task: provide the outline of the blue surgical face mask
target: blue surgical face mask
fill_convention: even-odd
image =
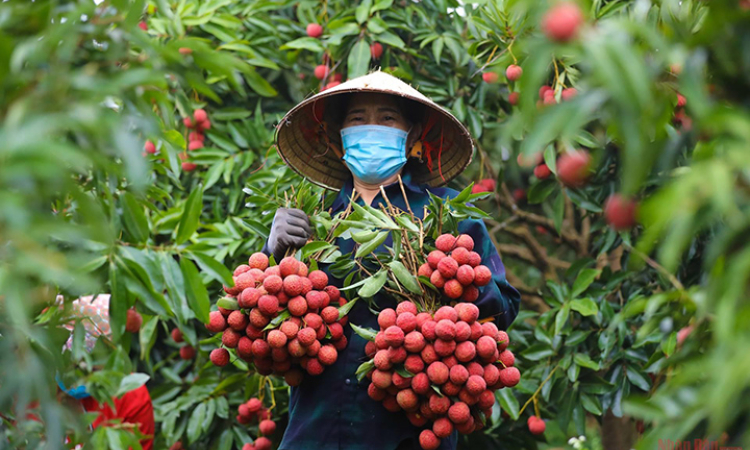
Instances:
[[[378,184],[397,174],[406,163],[406,143],[408,132],[393,127],[378,125],[359,125],[341,129],[342,142],[345,152],[343,160],[354,176],[368,184]]]
[[[91,396],[87,391],[85,385],[77,386],[69,389],[64,385],[60,376],[56,375],[55,379],[60,389],[69,395],[76,399],[83,399]]]

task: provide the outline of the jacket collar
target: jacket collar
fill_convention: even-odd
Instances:
[[[354,190],[353,183],[353,179],[349,178],[339,192],[331,206],[332,212],[336,213],[342,210],[348,205]],[[424,190],[422,186],[413,181],[411,173],[405,172],[401,178],[408,197],[412,193],[422,193]],[[384,188],[387,194],[396,193],[400,194],[400,189],[398,181],[386,186]]]

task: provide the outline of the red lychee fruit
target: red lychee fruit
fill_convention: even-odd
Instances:
[[[287,343],[287,337],[282,331],[278,330],[272,330],[268,333],[267,340],[271,348],[279,348],[284,347]]]
[[[477,354],[482,358],[491,358],[494,354],[497,349],[497,344],[494,338],[487,336],[483,336],[479,338],[476,344]]]
[[[386,342],[389,346],[398,347],[402,345],[404,341],[405,336],[404,331],[399,327],[394,325],[389,327],[385,331],[385,338]]]
[[[210,355],[210,359],[213,364],[220,367],[226,366],[229,362],[229,353],[226,349],[222,348],[218,348],[211,351]]]
[[[377,401],[381,401],[385,398],[386,394],[385,390],[379,388],[372,383],[370,383],[368,387],[368,396],[374,400]]]
[[[584,21],[583,13],[580,8],[576,3],[569,1],[565,1],[552,6],[545,14],[542,20],[541,28],[545,35],[551,40],[561,42],[569,41],[576,36],[580,27]]]
[[[253,355],[252,350],[252,346],[253,342],[249,337],[242,336],[239,340],[236,347],[237,355],[244,360],[249,361],[252,359]]]
[[[385,371],[391,369],[392,365],[390,360],[388,356],[388,350],[383,349],[377,351],[374,356],[373,360],[374,364],[377,369]]]
[[[570,87],[571,88],[566,88],[562,90],[561,95],[563,101],[565,101],[569,100],[573,98],[577,95],[577,91],[576,88]]]
[[[449,356],[453,354],[457,345],[457,343],[453,340],[445,341],[447,340],[437,339],[433,344],[436,354],[441,357],[445,357]]]
[[[334,364],[337,359],[338,353],[336,349],[333,345],[328,344],[322,346],[318,353],[318,357],[320,361],[323,365],[329,366]]]
[[[588,152],[582,151],[577,151],[563,154],[557,162],[558,177],[563,184],[569,187],[579,187],[584,184],[589,175],[591,162],[591,158]]]
[[[341,297],[340,298],[340,293],[339,289],[334,286],[328,286],[324,287],[324,291],[328,294],[331,302],[338,302]]]
[[[492,364],[487,364],[489,365],[484,366],[484,370],[483,374],[481,374],[485,381],[488,386],[493,386],[498,382],[500,369],[496,365]]]
[[[469,324],[462,321],[456,322],[456,335],[455,340],[459,343],[466,341],[470,338],[471,334],[471,328]]]
[[[315,38],[319,38],[323,33],[323,29],[322,25],[315,23],[309,23],[306,28],[306,32],[309,37]]]
[[[494,394],[491,390],[487,389],[480,394],[478,398],[477,406],[482,410],[490,409],[495,403],[495,398]]]
[[[407,389],[399,391],[396,398],[399,405],[403,410],[408,411],[415,411],[418,407],[418,397],[412,389]]]
[[[397,316],[396,312],[391,308],[386,308],[379,313],[377,318],[380,328],[384,330],[385,329],[396,324]]]
[[[261,313],[269,317],[274,317],[278,311],[279,306],[278,297],[271,295],[262,295],[258,301],[257,306]]]
[[[332,341],[333,340],[338,340],[342,338],[343,338],[343,327],[340,321],[335,323],[331,324],[327,327],[330,332]]]
[[[193,118],[194,118],[196,123],[204,122],[208,119],[206,111],[202,109],[196,109],[193,114]]]
[[[306,369],[309,374],[313,376],[321,375],[324,370],[324,367],[320,361],[316,358],[311,358],[306,365]]]
[[[327,324],[331,324],[338,320],[339,316],[338,309],[332,306],[328,306],[323,308],[320,315]]]
[[[311,345],[315,342],[317,335],[316,330],[310,327],[305,327],[300,330],[297,334],[297,339],[299,339],[300,344],[306,347]]]
[[[205,325],[208,331],[213,333],[217,333],[222,331],[227,327],[226,321],[224,317],[220,311],[212,311],[209,315],[209,323]]]
[[[463,247],[458,247],[452,251],[450,256],[459,264],[457,265],[462,265],[469,264],[471,257],[471,252]]]
[[[253,444],[255,448],[255,450],[271,450],[272,446],[272,444],[271,440],[266,437],[260,437],[256,439],[255,440]]]
[[[146,22],[144,21],[140,21],[138,24],[138,26],[141,30],[146,31],[148,31],[148,27]]]
[[[612,194],[606,201],[604,209],[604,213],[605,219],[610,226],[617,231],[626,230],[633,227],[636,223],[637,202],[627,198],[619,194]]]
[[[194,171],[197,167],[198,166],[194,163],[190,162],[181,162],[181,167],[184,172],[190,172]]]
[[[127,332],[132,333],[137,333],[141,328],[143,320],[141,315],[134,309],[127,309],[126,318],[126,324],[125,328]]]
[[[678,93],[677,96],[677,102],[676,104],[677,108],[683,108],[685,105],[686,107],[686,98],[682,95]]]
[[[383,371],[376,369],[372,374],[372,383],[377,387],[381,389],[387,389],[392,383],[392,376],[391,372]]]
[[[447,438],[452,433],[454,428],[453,425],[449,419],[445,417],[442,417],[434,421],[432,429],[435,435],[439,438]]]
[[[522,68],[519,66],[515,64],[510,64],[506,69],[506,78],[510,81],[514,81],[518,80],[521,76],[523,72]]]
[[[312,283],[313,289],[318,290],[323,290],[328,283],[328,277],[326,273],[320,270],[316,270],[309,273],[307,277]]]
[[[427,262],[432,269],[436,270],[440,261],[441,261],[446,257],[445,253],[439,250],[436,250],[429,253],[427,258]]]
[[[458,364],[458,360],[452,355],[445,357],[441,360],[449,369]]]
[[[456,237],[450,234],[442,234],[436,239],[435,244],[436,249],[445,253],[446,254],[453,250],[455,246],[456,242]]]
[[[474,247],[474,241],[472,237],[468,235],[464,234],[460,234],[462,235],[459,235],[456,241],[456,246],[458,247],[462,247],[470,251],[472,251]]]
[[[437,354],[432,344],[426,344],[422,351],[421,350],[420,355],[425,364],[431,364],[439,359]]]
[[[479,265],[474,268],[474,284],[481,287],[489,284],[492,278],[492,273],[488,267],[483,265]]]
[[[145,143],[144,147],[144,151],[148,154],[155,154],[157,150],[155,145],[152,141],[148,140]]]
[[[424,370],[424,363],[420,355],[416,354],[408,355],[404,363],[404,368],[409,372],[413,374],[418,374]]]
[[[536,166],[533,172],[536,177],[540,180],[542,180],[546,179],[551,175],[551,171],[547,165],[545,164],[541,164],[537,166]]]
[[[316,66],[314,70],[314,76],[319,79],[323,79],[327,77],[329,73],[329,67],[321,64],[321,65]]]
[[[420,328],[420,330],[426,339],[431,341],[436,338],[435,330],[436,324],[435,320],[429,319],[424,322]]]
[[[426,344],[424,337],[419,331],[412,331],[405,335],[404,344],[404,348],[408,351],[412,353],[419,353],[423,349]]]
[[[180,329],[178,328],[173,328],[171,332],[171,336],[174,341],[174,342],[179,343],[183,342],[183,335]]]
[[[258,308],[252,308],[249,315],[249,320],[252,325],[257,328],[261,328],[265,327],[269,323],[271,319],[269,316],[265,316]]]
[[[435,331],[438,338],[445,340],[451,340],[455,338],[455,323],[447,319],[442,319],[437,323]]]
[[[556,103],[556,100],[554,91],[548,91],[544,93],[544,98],[542,102],[545,105],[552,105]]]
[[[464,304],[459,308],[457,304],[455,308],[458,315],[458,319],[467,323],[471,325],[473,323],[478,319],[479,315],[479,310],[477,306],[473,304]]]
[[[512,387],[516,385],[520,380],[520,371],[514,367],[510,367],[500,370],[500,381],[504,385],[508,387]]]
[[[374,340],[375,344],[378,349],[386,349],[388,348],[388,344],[385,340],[385,336],[384,331],[379,331],[376,335]]]
[[[425,395],[431,390],[430,387],[429,379],[426,373],[422,372],[418,372],[412,379],[411,384],[412,389],[419,395]]]
[[[297,275],[290,275],[285,277],[283,281],[283,289],[286,294],[291,298],[299,295],[303,293],[303,288],[302,279]]]
[[[368,358],[373,358],[376,353],[378,349],[377,348],[376,344],[372,341],[368,341],[365,346],[365,354],[366,354]]]
[[[456,260],[450,257],[445,257],[439,261],[437,269],[443,277],[447,280],[453,278],[456,274],[458,268],[458,264]]]
[[[405,361],[408,355],[404,347],[390,347],[387,349],[388,357],[391,362],[395,364],[399,364]]]
[[[244,331],[248,324],[248,317],[241,311],[237,310],[232,312],[227,318],[227,324],[233,329],[237,331]]]
[[[499,332],[497,326],[492,322],[487,322],[482,324],[483,334],[483,335],[491,337],[496,341],[498,340]]]
[[[460,343],[456,345],[455,355],[459,362],[468,362],[472,360],[476,355],[476,347],[474,343],[470,341],[465,341]]]
[[[290,356],[294,358],[300,358],[306,355],[307,349],[300,344],[299,340],[295,337],[296,338],[289,339],[287,346]]]
[[[307,302],[308,308],[310,310],[318,310],[323,304],[324,300],[323,296],[326,295],[325,293],[311,290],[305,294],[305,298]],[[302,277],[303,282],[307,279]]]
[[[485,186],[479,183],[472,185],[471,193],[473,194],[489,192],[491,191]]]
[[[222,343],[225,347],[232,348],[236,348],[240,339],[242,336],[239,332],[229,328],[223,332],[222,339]]]
[[[435,435],[433,431],[426,429],[420,432],[419,439],[419,444],[423,450],[436,450],[440,445],[440,439]]]
[[[469,376],[468,369],[467,371],[466,367],[460,364],[457,364],[450,368],[449,375],[450,381],[454,384],[460,386],[464,384],[468,380]]]
[[[309,313],[304,316],[304,321],[306,325],[315,329],[316,329],[320,328],[323,324],[323,319],[317,314],[313,313]]]
[[[509,350],[505,350],[499,353],[499,360],[505,367],[509,367],[513,366],[515,362],[515,358],[513,353]]]
[[[477,341],[483,334],[483,331],[482,326],[479,322],[475,322],[470,325],[471,329],[471,335],[469,339],[473,341]]]
[[[262,295],[262,291],[260,289],[252,288],[247,288],[240,293],[237,298],[239,307],[245,309],[253,308],[257,305],[258,301]]]
[[[476,375],[471,375],[468,379],[466,383],[466,388],[469,393],[473,396],[477,396],[481,394],[487,387],[486,382],[482,376]]]
[[[260,422],[259,426],[259,430],[261,434],[266,435],[271,435],[275,432],[276,428],[276,423],[271,420],[264,420]]]
[[[383,46],[379,42],[375,42],[370,46],[370,50],[372,59],[378,60],[382,56],[383,50]]]
[[[692,332],[693,331],[693,327],[694,326],[690,325],[680,329],[677,333],[676,339],[677,343],[677,346],[680,347]]]
[[[451,403],[451,399],[447,397],[443,397],[439,395],[432,395],[429,400],[429,405],[430,409],[434,414],[439,416],[447,413],[450,407]]]
[[[448,320],[455,323],[458,319],[458,315],[456,311],[453,307],[447,305],[441,307],[435,312],[434,319],[437,323],[441,320]]]
[[[472,395],[465,387],[458,392],[458,398],[461,402],[465,403],[470,406],[475,405],[479,400],[478,396]]]
[[[188,140],[189,142],[196,141],[205,142],[205,135],[198,131],[194,131],[196,132],[190,132],[188,136]]]
[[[412,425],[418,428],[422,428],[428,421],[427,418],[417,411],[410,411],[406,413],[407,418]]]
[[[397,305],[396,310],[396,315],[400,315],[407,312],[412,314],[416,316],[417,312],[417,308],[415,304],[407,301],[408,302],[401,302]]]
[[[424,263],[419,267],[418,272],[418,276],[424,276],[428,278],[432,275],[433,271],[433,270],[428,263]]]
[[[276,295],[282,289],[283,285],[283,281],[280,276],[273,275],[269,275],[264,278],[263,283],[263,288],[270,294]]]
[[[233,277],[236,277],[243,273],[244,273],[250,270],[251,268],[250,266],[245,264],[240,264],[242,265],[237,266],[233,273]]]
[[[512,193],[514,200],[518,203],[523,201],[527,198],[525,189],[520,188],[516,188]]]
[[[270,356],[271,352],[271,348],[268,342],[261,339],[259,339],[252,342],[252,354],[257,358],[266,358]]]
[[[448,418],[455,424],[459,424],[464,423],[469,420],[471,416],[469,406],[462,402],[456,402],[448,409]]]
[[[513,106],[517,105],[519,100],[520,95],[519,92],[510,92],[508,96],[508,102]]]
[[[181,347],[179,352],[180,354],[181,359],[185,360],[189,360],[194,358],[196,353],[195,349],[191,346],[187,345],[182,347]]]
[[[294,258],[290,256],[291,257],[286,257],[281,260],[279,264],[280,276],[284,278],[294,274],[296,275],[299,269],[298,264],[299,266],[299,261]]]
[[[286,382],[289,386],[295,387],[300,385],[303,379],[303,374],[300,370],[296,369],[291,369],[284,374],[284,378]]]
[[[493,84],[497,82],[499,78],[498,74],[494,72],[486,72],[482,74],[482,78],[484,82],[489,84]]]
[[[439,289],[444,288],[445,284],[445,278],[441,275],[439,271],[436,270],[431,274],[430,279],[430,283],[434,286]]]
[[[527,421],[527,425],[531,433],[535,435],[540,435],[545,432],[546,424],[542,419],[535,416],[531,416]]]
[[[442,385],[448,380],[449,376],[449,369],[442,361],[437,361],[430,364],[427,369],[427,374],[431,382],[436,385]]]
[[[243,291],[245,289],[252,287],[256,287],[256,280],[252,272],[248,271],[238,275],[238,276],[234,278],[235,288],[238,293]]]
[[[204,147],[204,145],[203,141],[197,140],[193,140],[195,141],[189,141],[188,146],[188,150],[191,151],[197,150]]]
[[[269,265],[269,260],[268,256],[260,252],[256,252],[251,255],[248,261],[248,265],[252,268],[262,270],[266,270]]]
[[[308,305],[306,299],[301,296],[297,296],[290,299],[287,304],[287,307],[290,313],[294,316],[300,317],[307,313],[308,309]]]
[[[279,330],[284,333],[288,340],[294,339],[299,331],[299,326],[295,323],[288,320],[281,323]]]
[[[397,315],[396,326],[400,327],[404,332],[404,333],[408,333],[416,329],[417,324],[415,315],[410,312],[404,312],[404,313]]]
[[[471,285],[474,281],[475,273],[474,268],[467,264],[464,264],[459,267],[456,273],[456,280],[463,286],[467,286]],[[452,298],[457,298],[452,296],[448,296]],[[447,286],[449,283],[446,283]]]

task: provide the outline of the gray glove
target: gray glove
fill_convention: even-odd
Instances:
[[[301,209],[279,208],[275,214],[267,244],[268,252],[273,255],[278,263],[285,255],[288,249],[292,248],[297,249],[303,247],[306,243],[309,237],[313,234],[310,225],[309,219],[305,213]]]

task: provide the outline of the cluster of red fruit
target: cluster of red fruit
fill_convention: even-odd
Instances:
[[[692,129],[692,120],[685,111],[685,107],[687,102],[686,97],[679,93],[677,93],[677,102],[675,108],[675,113],[673,117],[673,124],[681,126],[682,130],[689,131]]]
[[[440,440],[449,436],[455,430],[466,435],[483,427],[485,418],[490,417],[495,400],[494,390],[517,385],[520,379],[520,371],[514,367],[515,357],[507,348],[509,341],[508,335],[490,322],[482,324],[478,321],[479,309],[472,303],[459,303],[454,306],[443,306],[433,314],[418,311],[412,302],[401,302],[396,309],[385,309],[378,314],[380,330],[366,348],[367,356],[373,358],[374,369],[367,375],[371,380],[368,390],[369,397],[377,401],[382,401],[385,408],[393,412],[404,410],[413,426],[422,427],[431,422],[431,427],[422,431],[419,437],[421,447],[426,450],[435,450],[440,444]]]
[[[242,450],[270,450],[272,447],[272,443],[268,436],[272,436],[276,429],[276,423],[271,418],[271,412],[263,406],[260,399],[253,397],[238,407],[238,415],[235,417],[240,424],[247,425],[257,421],[259,422],[258,429],[261,436],[255,439],[253,443],[247,443],[243,445]]]
[[[481,264],[481,257],[478,253],[473,251],[474,242],[470,235],[455,236],[448,234],[443,234],[436,239],[435,244],[436,249],[428,254],[426,263],[419,267],[417,275],[429,278],[431,284],[442,291],[448,299],[475,302],[480,294],[478,288],[487,285],[491,280],[492,274],[489,268]]]
[[[196,109],[193,114],[193,118],[187,117],[183,118],[183,123],[188,129],[192,129],[188,136],[188,145],[187,150],[190,151],[196,150],[204,147],[205,135],[205,131],[211,128],[211,123],[205,110],[201,109]],[[187,162],[188,156],[187,152],[180,153],[180,159],[182,159],[182,169],[187,172],[191,172],[197,168],[196,164],[188,161]]]
[[[234,309],[219,307],[218,311],[211,312],[207,330],[216,333],[223,332],[222,343],[224,347],[215,349],[210,354],[211,361],[219,367],[229,364],[230,355],[227,348],[236,349],[237,355],[244,360],[253,363],[258,373],[265,375],[273,373],[283,376],[290,386],[296,386],[301,383],[303,375],[302,368],[311,375],[320,375],[326,366],[332,365],[337,360],[338,352],[347,346],[347,339],[344,333],[345,317],[340,317],[339,309],[330,304],[345,305],[346,301],[335,286],[328,285],[328,276],[320,270],[309,271],[306,265],[292,257],[286,257],[276,266],[269,266],[268,257],[262,253],[255,253],[249,259],[248,264],[239,265],[234,272],[234,287],[224,287]],[[270,322],[281,315],[284,319]]]
[[[194,358],[196,354],[195,348],[187,344],[179,348],[180,359],[189,360]],[[175,343],[184,343],[184,338],[182,333],[178,328],[174,328],[171,332],[171,336]]]
[[[494,192],[496,187],[496,180],[489,178],[485,179],[482,179],[472,186],[472,193]]]

